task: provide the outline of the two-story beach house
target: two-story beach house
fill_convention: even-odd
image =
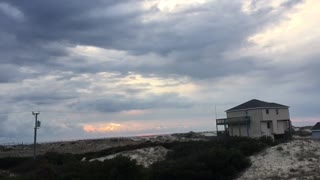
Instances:
[[[264,136],[270,136],[273,138],[280,138],[285,136],[286,134],[291,135],[291,124],[289,112],[289,106],[283,105],[277,103],[261,101],[254,99],[249,101],[227,110],[226,111],[227,118],[221,119],[216,119],[216,125],[218,134],[225,134],[231,136],[259,137]],[[219,126],[223,126],[223,132],[219,132]]]

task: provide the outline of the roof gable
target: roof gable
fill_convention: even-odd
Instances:
[[[271,102],[267,102],[255,99],[253,99],[249,101],[232,108],[227,110],[226,112],[231,111],[243,110],[247,109],[258,108],[287,108],[289,107],[281,104]]]
[[[320,130],[320,122],[317,122],[312,128],[311,130]]]

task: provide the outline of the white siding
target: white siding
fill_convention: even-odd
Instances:
[[[248,137],[248,135],[247,126],[245,125],[230,125],[229,130],[229,135],[232,136],[241,136]]]
[[[285,120],[290,119],[289,112],[289,110],[287,109],[278,109],[279,114],[276,114],[276,109],[269,108],[269,114],[266,113],[266,109],[261,109],[263,110],[262,113],[262,119],[265,120]]]
[[[246,115],[245,111],[236,111],[234,112],[227,112],[227,118],[240,117],[246,116]]]
[[[273,133],[273,129],[272,124],[269,129],[268,127],[268,122],[261,122],[261,136],[273,136],[272,133]]]
[[[286,122],[282,121],[278,121],[281,120],[289,120],[290,118],[289,114],[289,110],[287,109],[282,108],[278,108],[278,115],[277,112],[276,114],[277,110],[276,108],[268,108],[269,112],[270,113],[267,113],[267,109],[261,109],[262,111],[262,120],[265,121],[272,121],[272,126],[274,135],[275,134],[284,134],[284,132],[287,128],[286,126]]]
[[[288,127],[287,126],[287,122],[281,120],[288,120],[290,119],[289,114],[289,110],[284,108],[280,108],[278,109],[278,113],[277,115],[277,110],[274,108],[268,108],[269,112],[267,115],[266,110],[266,109],[261,108],[257,109],[253,109],[238,111],[231,112],[227,112],[227,118],[240,117],[249,116],[251,121],[250,120],[250,124],[248,128],[248,132],[247,134],[247,126],[243,125],[233,125],[229,127],[228,132],[229,130],[229,135],[234,136],[245,136],[249,133],[250,138],[251,137],[260,137],[265,135],[274,137],[272,136],[275,134],[284,134]],[[266,122],[270,122],[270,127],[269,129]]]
[[[240,136],[247,136],[248,132],[250,137],[260,137],[261,135],[261,133],[260,122],[262,118],[261,109],[254,109],[252,110],[248,110],[247,113],[244,111],[227,112],[227,118],[240,117],[247,116],[245,115],[250,116],[250,120],[251,120],[247,131],[247,125],[233,125],[229,127],[229,134],[232,136]]]
[[[229,131],[229,135],[234,136],[243,136],[243,127],[244,129],[243,125],[230,125],[228,131]],[[227,114],[227,118],[242,117],[246,115],[245,112],[246,111],[239,111],[235,112],[228,112]]]
[[[260,137],[261,135],[261,127],[262,113],[261,109],[257,109],[253,110],[249,110],[248,113],[250,117],[251,120],[250,125],[250,137]]]
[[[277,129],[278,127],[277,132],[279,134],[284,134],[286,129],[287,129],[287,122],[285,121],[277,121]]]

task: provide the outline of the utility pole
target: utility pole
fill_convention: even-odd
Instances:
[[[34,134],[34,143],[33,154],[33,158],[36,159],[36,142],[37,134],[37,130],[40,126],[40,121],[38,121],[38,114],[39,116],[40,112],[33,112],[32,110],[32,115],[36,116],[35,117],[35,121]]]
[[[218,137],[218,131],[217,118],[217,110],[216,103],[214,107],[215,109],[215,114],[216,128],[216,134]]]

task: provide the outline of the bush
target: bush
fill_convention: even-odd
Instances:
[[[279,146],[275,149],[278,151],[283,151],[284,150],[282,146]]]
[[[152,168],[151,179],[231,179],[250,165],[250,161],[247,157],[259,152],[273,143],[273,139],[269,137],[263,137],[259,139],[255,139],[243,137],[232,137],[221,140],[217,139],[213,141],[201,142],[173,142],[165,146],[173,151],[168,153],[166,160],[155,164]]]
[[[56,167],[53,165],[52,165],[45,161],[41,161],[38,165],[38,167],[33,175],[30,176],[33,177],[29,179],[38,179],[53,180],[58,179],[60,175],[57,171]]]
[[[204,150],[199,153],[193,153],[175,160],[167,160],[153,165],[151,179],[201,179],[231,179],[235,177],[238,173],[250,165],[249,159],[244,156],[240,151],[234,150],[229,150],[222,148],[215,149],[210,149]]]
[[[252,140],[250,141],[243,141],[239,143],[238,148],[244,155],[249,156],[261,151],[263,149],[266,147],[266,144],[262,143],[257,143],[256,141]]]
[[[8,157],[6,158],[1,158],[0,161],[0,169],[2,169],[7,170],[12,168],[18,165],[23,163],[24,162],[29,159],[32,159],[30,158],[26,158],[12,157]]]
[[[64,179],[76,179],[74,178],[81,179],[116,179],[120,180],[125,179],[143,179],[144,176],[143,167],[136,165],[136,162],[129,159],[125,157],[118,156],[116,158],[102,162],[87,162],[75,163],[63,166],[60,170],[66,171],[62,173]]]
[[[63,154],[62,154],[54,152],[49,152],[40,157],[40,159],[44,159],[48,161],[49,164],[57,165],[59,166],[69,162],[75,161],[77,160],[74,155],[70,154],[71,153]]]
[[[273,141],[272,137],[268,136],[261,136],[259,139],[260,142],[270,146],[274,145],[274,139]]]
[[[68,154],[48,153],[40,157],[35,161],[32,159],[14,158],[0,159],[0,165],[17,173],[24,177],[24,179],[44,179],[48,180],[53,179],[121,179],[174,179],[233,179],[242,171],[250,165],[249,156],[260,151],[273,142],[272,139],[265,137],[258,139],[253,139],[242,137],[233,137],[225,139],[215,139],[211,141],[200,141],[178,142],[173,142],[161,144],[147,143],[136,145],[111,148],[100,152],[94,152],[78,155]],[[94,161],[96,162],[80,161],[84,156],[90,159],[93,157],[99,157],[121,151],[130,150],[145,147],[155,146],[156,145],[162,145],[170,150],[165,160],[161,162],[156,163],[149,168],[145,168],[136,164],[136,162],[121,156],[102,162]]]

